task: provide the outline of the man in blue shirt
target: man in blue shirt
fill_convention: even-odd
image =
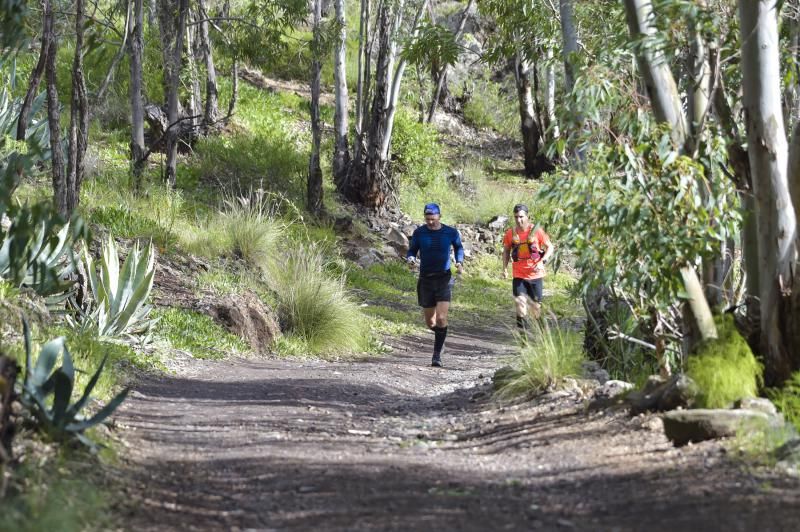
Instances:
[[[447,319],[451,294],[450,248],[454,249],[456,269],[460,275],[463,270],[464,251],[459,233],[455,228],[440,223],[441,214],[438,204],[430,203],[424,207],[425,225],[420,226],[413,232],[406,258],[412,269],[419,253],[419,279],[417,285],[418,304],[422,307],[426,325],[435,333],[434,348],[431,366],[442,367],[441,355],[448,329]]]

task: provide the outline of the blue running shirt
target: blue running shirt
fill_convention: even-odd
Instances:
[[[450,271],[450,247],[454,250],[456,264],[464,261],[464,251],[459,232],[454,228],[443,224],[439,230],[431,230],[425,225],[419,226],[413,233],[407,254],[407,258],[416,257],[418,252],[420,256],[420,273],[423,274]]]

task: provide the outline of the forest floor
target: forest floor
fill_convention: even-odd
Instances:
[[[800,481],[766,469],[750,467],[727,453],[722,442],[709,442],[675,449],[666,439],[657,416],[631,417],[624,412],[587,412],[580,391],[551,393],[529,402],[502,405],[491,398],[491,376],[511,352],[512,340],[502,326],[466,329],[453,322],[442,369],[429,367],[431,338],[391,338],[392,354],[364,361],[333,362],[259,358],[218,361],[185,360],[172,376],[148,379],[140,383],[117,415],[125,458],[114,471],[126,495],[125,528],[132,530],[545,530],[795,530],[800,519]]]

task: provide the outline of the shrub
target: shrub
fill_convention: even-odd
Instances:
[[[776,405],[783,414],[787,420],[791,422],[800,431],[800,371],[792,374],[789,380],[784,384],[782,388],[771,389],[767,390],[767,395]]]
[[[702,343],[694,354],[689,357],[686,374],[696,382],[699,389],[698,406],[710,408],[723,408],[729,406],[735,400],[746,397],[755,397],[762,382],[763,368],[754,356],[749,346],[736,329],[732,315],[723,315],[715,318],[719,339]]]
[[[401,109],[396,113],[392,141],[393,170],[401,173],[406,181],[424,189],[443,177],[447,168],[445,164],[439,141],[438,134],[433,126],[429,124],[420,124],[408,113]]]
[[[278,311],[286,331],[293,337],[301,339],[312,353],[330,353],[334,351],[356,351],[364,347],[368,339],[366,322],[356,303],[351,300],[347,292],[343,275],[335,276],[329,273],[325,258],[312,245],[302,244],[286,251],[280,260],[271,261],[268,277],[269,286],[276,294]]]
[[[557,324],[552,328],[545,319],[539,322],[533,320],[529,339],[522,348],[519,356],[513,365],[515,371],[503,380],[498,392],[500,398],[536,394],[558,388],[565,377],[579,375],[581,371],[581,363],[584,359],[580,336],[573,331],[562,328]]]

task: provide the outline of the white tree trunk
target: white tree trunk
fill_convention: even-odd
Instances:
[[[345,178],[348,170],[349,160],[348,135],[349,125],[348,115],[349,111],[348,91],[346,75],[346,11],[345,0],[335,0],[336,17],[339,28],[338,41],[334,51],[335,106],[334,119],[334,133],[335,137],[334,144],[333,171],[334,179],[338,181]]]
[[[321,130],[320,117],[320,107],[319,103],[320,95],[321,56],[322,52],[321,45],[321,22],[322,0],[314,0],[313,9],[313,37],[310,91],[311,89],[311,102],[310,109],[312,133],[312,149],[309,161],[309,169],[307,185],[307,208],[313,214],[318,214],[322,211],[323,201],[322,174],[320,160]]]
[[[143,72],[143,0],[134,0],[134,4],[130,40],[130,88],[131,110],[131,158],[133,178],[133,186],[135,190],[139,190],[141,186],[141,175],[144,165],[145,144],[144,133],[144,104],[142,94]]]
[[[681,105],[680,95],[674,78],[665,57],[662,52],[651,46],[641,48],[637,56],[638,66],[646,87],[656,119],[660,122],[665,122],[671,125],[671,137],[677,146],[683,147],[686,137],[687,129]],[[651,0],[625,0],[626,16],[631,35],[634,39],[645,38],[651,35],[656,31],[653,25],[653,13]]]
[[[392,79],[390,95],[387,102],[386,131],[382,140],[381,151],[381,157],[384,161],[388,160],[390,144],[392,135],[394,118],[399,97],[401,83],[407,63],[406,58],[401,58],[394,75]],[[428,0],[423,0],[415,17],[412,28],[411,40],[415,39],[419,33],[419,23],[428,4]],[[397,37],[396,33],[392,40],[396,43]]]
[[[547,52],[548,60],[546,68],[546,93],[545,104],[547,120],[547,124],[546,128],[551,132],[552,139],[556,139],[560,137],[560,132],[556,115],[556,104],[555,100],[556,84],[555,67],[553,63],[553,52],[552,48],[548,48]]]
[[[567,92],[571,93],[574,87],[576,75],[574,65],[574,57],[578,52],[578,36],[574,21],[574,14],[572,0],[560,0],[560,13],[563,48],[563,58],[565,69],[565,80]]]
[[[743,81],[743,99],[748,142],[748,152],[757,207],[757,222],[760,242],[759,251],[761,330],[761,339],[767,361],[767,380],[779,380],[789,375],[790,367],[784,328],[781,323],[782,291],[792,286],[792,267],[795,259],[796,213],[791,201],[787,177],[788,151],[781,104],[777,0],[739,0],[740,27],[742,46],[741,58]]]

